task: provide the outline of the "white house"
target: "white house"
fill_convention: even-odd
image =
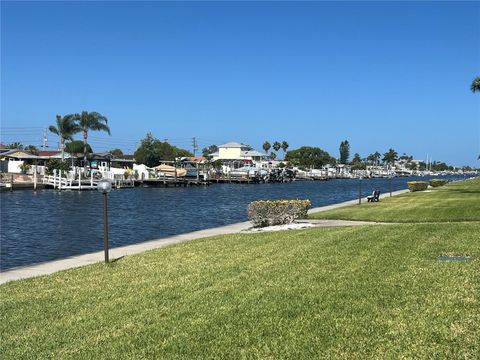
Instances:
[[[251,146],[244,144],[234,142],[230,142],[225,144],[218,146],[218,151],[214,153],[210,154],[213,160],[240,160],[261,161],[268,158],[268,156],[258,151],[254,150]]]

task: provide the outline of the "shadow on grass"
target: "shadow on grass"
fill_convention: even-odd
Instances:
[[[110,263],[114,263],[124,258],[126,256],[121,256],[112,260],[110,260]]]

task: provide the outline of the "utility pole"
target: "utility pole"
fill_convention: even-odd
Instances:
[[[196,156],[196,152],[198,149],[198,144],[196,140],[196,137],[193,137],[192,139],[193,155]]]
[[[44,128],[43,135],[43,149],[45,152],[47,145],[47,130],[48,129]]]

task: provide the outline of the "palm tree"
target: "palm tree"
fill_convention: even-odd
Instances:
[[[267,141],[265,141],[265,142],[262,147],[263,147],[263,148],[267,155],[268,155],[268,151],[270,150],[271,146],[271,144]]]
[[[110,136],[110,129],[108,125],[107,126],[108,121],[107,117],[97,112],[90,112],[84,111],[80,114],[77,114],[76,116],[78,123],[83,135],[83,142],[84,146],[83,150],[84,154],[84,167],[86,170],[87,156],[87,148],[88,132],[89,130],[96,131],[106,131]]]
[[[389,165],[395,165],[395,161],[399,160],[398,159],[398,154],[394,149],[390,148],[388,152],[384,153],[383,161]]]
[[[287,150],[289,147],[289,146],[288,142],[284,141],[282,141],[281,147],[284,153],[284,158],[285,160]]]
[[[60,138],[62,162],[64,161],[65,144],[65,140],[73,140],[73,135],[79,131],[80,131],[80,127],[78,125],[75,121],[76,119],[76,115],[70,114],[65,116],[56,115],[56,126],[53,125],[49,126],[49,131],[59,136]]]
[[[278,153],[278,151],[279,151],[281,147],[281,143],[277,141],[276,140],[273,144],[273,146],[272,146],[275,152]]]
[[[284,153],[284,158],[286,155],[287,150],[289,147],[289,145],[287,141],[282,141],[281,146],[282,150]]]
[[[472,81],[470,90],[475,93],[476,92],[480,92],[480,76],[478,76]]]

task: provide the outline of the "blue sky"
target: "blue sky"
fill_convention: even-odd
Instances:
[[[352,154],[358,151],[363,157],[377,150],[383,153],[391,147],[423,160],[427,156],[456,165],[480,165],[476,158],[480,152],[480,94],[472,94],[469,89],[472,79],[480,74],[480,2],[212,2],[200,3],[178,2],[1,2],[1,113],[2,143],[17,139],[25,143],[41,144],[42,128],[54,123],[56,115],[83,111],[97,111],[108,116],[112,137],[91,133],[93,149],[99,151],[119,147],[130,153],[148,131],[179,146],[190,148],[191,138],[197,136],[200,146],[229,141],[246,142],[259,149],[264,141],[287,140],[291,149],[304,145],[318,146],[336,156],[341,140],[349,139]],[[51,133],[49,143],[54,147],[57,141]]]

